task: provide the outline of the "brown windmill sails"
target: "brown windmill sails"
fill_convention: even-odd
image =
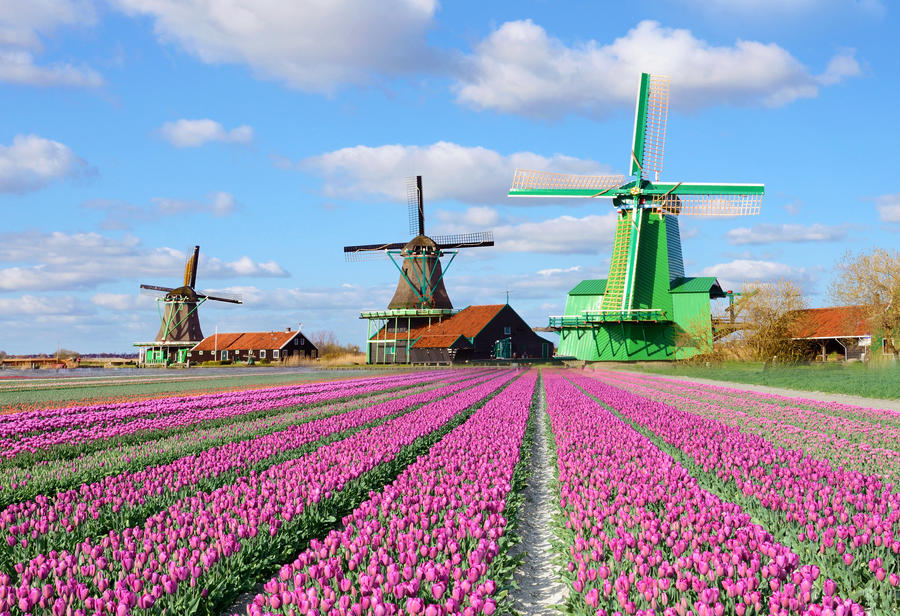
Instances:
[[[403,259],[401,276],[394,295],[388,306],[389,309],[406,309],[429,308],[452,309],[452,305],[443,282],[442,270],[439,258],[440,250],[434,241],[423,235],[419,235],[409,242],[402,250]]]

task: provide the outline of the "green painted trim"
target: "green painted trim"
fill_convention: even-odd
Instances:
[[[661,182],[659,183],[651,183],[643,188],[643,193],[652,195],[669,193],[673,195],[704,195],[708,194],[719,195],[730,195],[737,194],[764,195],[764,184],[743,184],[685,183]]]
[[[643,186],[641,193],[647,195],[656,195],[669,193],[673,195],[703,195],[707,194],[720,195],[745,194],[752,195],[765,195],[764,184],[748,184],[678,183],[670,182],[648,183]],[[526,190],[511,190],[507,196],[514,197],[541,197],[576,198],[593,197],[597,195],[598,191],[591,189],[530,189]],[[631,197],[630,185],[624,186],[606,191],[600,198]]]
[[[630,163],[630,175],[635,176],[642,176],[642,170],[645,141],[647,107],[649,95],[649,78],[651,76],[647,73],[641,73],[640,85],[636,108],[632,153],[632,157]]]

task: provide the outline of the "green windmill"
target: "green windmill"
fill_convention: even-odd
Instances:
[[[704,351],[713,343],[710,298],[726,297],[715,277],[685,278],[678,221],[678,216],[731,216],[759,214],[764,185],[659,181],[664,151],[669,95],[669,77],[642,73],[636,107],[633,144],[630,155],[630,181],[623,175],[571,175],[516,169],[509,197],[547,197],[610,198],[618,214],[608,279],[583,281],[569,292],[564,316],[550,317],[550,328],[560,333],[559,355],[594,361],[664,360],[681,359]]]

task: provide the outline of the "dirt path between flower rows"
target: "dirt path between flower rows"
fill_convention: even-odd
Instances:
[[[515,579],[519,587],[514,593],[514,607],[524,616],[551,616],[559,613],[554,607],[562,605],[565,589],[552,562],[553,551],[550,542],[552,535],[551,527],[552,497],[550,483],[553,478],[551,466],[554,462],[550,457],[547,443],[546,414],[546,399],[541,395],[533,440],[530,463],[531,471],[525,491],[525,501],[519,519],[519,531],[523,541],[515,547],[515,553],[526,552],[525,560],[516,572]]]
[[[885,409],[900,412],[900,400],[892,400],[877,398],[871,398],[845,394],[826,392],[808,391],[726,381],[696,377],[660,375],[654,374],[650,375],[677,381],[710,385],[778,395],[796,398],[802,398],[820,401],[839,403],[877,409]],[[637,374],[629,370],[626,374],[632,375]]]

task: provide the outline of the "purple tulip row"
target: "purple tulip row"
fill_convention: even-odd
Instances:
[[[378,392],[315,406],[300,406],[288,407],[271,414],[185,432],[181,431],[154,439],[132,443],[117,442],[112,446],[84,453],[76,458],[41,460],[33,464],[0,468],[0,509],[16,502],[29,500],[40,494],[47,496],[84,483],[92,483],[106,476],[166,463],[178,458],[233,441],[242,440],[275,432],[317,417],[323,417],[446,385],[455,381],[448,378],[440,382],[414,385],[407,389]],[[464,375],[464,379],[477,376],[473,373]]]
[[[127,402],[121,402],[59,408],[47,408],[10,415],[0,415],[0,437],[15,436],[31,432],[91,425],[95,423],[122,422],[139,417],[164,415],[173,412],[173,407],[181,411],[186,411],[232,405],[241,401],[245,391],[228,391],[182,396],[156,398]],[[350,389],[378,383],[402,382],[414,375],[405,374],[367,378],[277,386],[250,390],[261,400],[272,400],[299,395],[313,394],[338,389]],[[422,379],[441,378],[438,374],[419,374]]]
[[[431,448],[393,482],[343,519],[343,529],[330,532],[324,539],[314,541],[292,564],[283,566],[279,574],[265,584],[265,592],[257,595],[246,611],[251,616],[300,614],[422,614],[426,616],[492,614],[497,608],[497,580],[490,576],[491,565],[499,552],[507,521],[504,515],[529,416],[536,379],[534,371],[519,378]]]
[[[168,506],[179,496],[192,491],[213,489],[222,483],[216,478],[245,474],[270,460],[281,462],[280,458],[309,444],[332,435],[373,422],[451,394],[490,378],[484,377],[397,399],[293,426],[281,431],[249,440],[233,442],[180,458],[170,463],[105,477],[99,481],[62,492],[50,497],[40,496],[32,500],[13,504],[0,513],[0,562],[17,562],[52,549],[71,549],[84,536],[95,536],[125,525],[136,516],[143,517]]]
[[[675,382],[647,387],[618,373],[596,372],[594,376],[608,385],[626,386],[630,392],[668,404],[689,412],[743,428],[778,445],[794,449],[802,449],[809,455],[826,458],[832,462],[864,473],[878,473],[894,481],[900,478],[900,428],[838,416],[797,406],[752,401],[724,395],[699,391],[687,384]]]
[[[267,567],[274,555],[287,554],[324,523],[330,504],[367,487],[364,480],[382,468],[390,468],[397,456],[506,383],[513,375],[507,372],[484,383],[319,448],[306,455],[249,475],[211,492],[199,492],[148,518],[142,526],[112,531],[101,537],[80,541],[73,551],[53,550],[12,566],[17,579],[0,579],[0,616],[6,616],[16,609],[33,614],[88,614],[193,613],[198,605],[220,603],[238,585]]]
[[[302,391],[284,395],[277,391],[269,391],[266,396],[255,390],[208,396],[199,396],[189,402],[176,398],[157,399],[150,405],[147,400],[135,403],[148,411],[124,423],[118,415],[130,412],[127,404],[113,410],[93,411],[88,407],[72,410],[72,415],[58,419],[65,424],[37,433],[39,421],[23,422],[23,427],[17,434],[0,438],[0,459],[12,459],[24,452],[35,452],[61,445],[75,445],[145,432],[164,430],[192,425],[206,421],[233,417],[301,404],[316,404],[353,395],[360,395],[387,388],[407,386],[432,379],[435,375],[429,374],[426,378],[414,374],[401,376],[301,386]],[[208,405],[204,398],[214,398]]]
[[[623,421],[584,394],[558,373],[545,374],[549,412],[556,445],[559,477],[559,503],[565,522],[558,535],[569,545],[565,578],[571,591],[565,607],[569,613],[600,615],[623,614],[708,615],[769,613],[774,614],[863,614],[861,607],[837,596],[832,580],[821,580],[818,566],[801,563],[799,556],[778,542],[735,503],[724,501],[701,487],[689,472]]]
[[[784,544],[788,545],[806,561],[814,561],[834,580],[841,595],[877,610],[899,608],[900,599],[897,589],[900,578],[900,491],[880,477],[832,466],[828,461],[808,456],[801,450],[781,448],[758,436],[743,432],[738,428],[684,411],[672,406],[645,398],[587,377],[575,377],[572,381],[671,448],[674,454],[723,498],[741,504]]]
[[[688,383],[675,379],[646,374],[634,375],[614,372],[615,377],[633,382],[639,381],[646,385],[667,387],[688,385],[695,394],[704,399],[731,399],[734,403],[753,406],[774,404],[795,409],[807,409],[830,415],[887,426],[900,427],[900,412],[888,409],[870,408],[830,401],[814,400],[801,397],[792,397],[704,383]]]

